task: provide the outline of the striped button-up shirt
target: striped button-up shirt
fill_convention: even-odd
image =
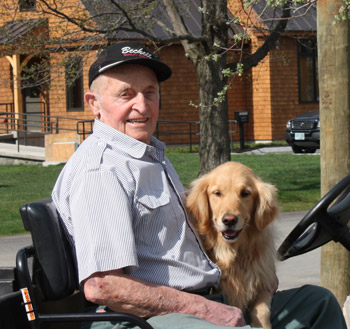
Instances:
[[[164,155],[164,144],[152,137],[151,145],[144,144],[96,120],[93,134],[82,143],[63,169],[53,190],[52,197],[62,220],[75,246],[80,282],[95,272],[123,269],[133,277],[157,284],[169,286],[181,290],[196,290],[210,285],[217,286],[220,276],[220,270],[211,262],[203,251],[197,236],[187,219],[187,215],[183,204],[184,190],[178,176],[169,161]]]

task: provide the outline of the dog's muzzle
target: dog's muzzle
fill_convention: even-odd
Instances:
[[[222,230],[222,235],[225,240],[231,242],[237,239],[237,238],[242,231],[242,229],[238,230],[235,229],[236,226],[238,222],[238,218],[236,215],[226,214],[225,216],[224,214],[222,221],[226,228],[223,232]]]

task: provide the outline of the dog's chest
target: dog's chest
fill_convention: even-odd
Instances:
[[[228,270],[222,272],[222,276],[219,287],[219,292],[226,296],[229,304],[240,308],[244,310],[248,309],[250,304],[255,300],[261,289],[264,285],[261,284],[260,278],[255,276],[255,275],[244,270],[235,268]]]
[[[274,260],[273,256],[252,258],[246,253],[234,252],[230,255],[234,256],[230,260],[226,259],[226,261],[222,260],[225,258],[216,258],[217,265],[221,268],[222,274],[219,287],[219,292],[226,296],[229,304],[245,310],[249,309],[249,308],[262,291],[267,290],[272,286],[271,280],[273,279],[274,271]],[[216,249],[216,256],[220,256],[220,253]],[[245,257],[239,257],[243,255]]]

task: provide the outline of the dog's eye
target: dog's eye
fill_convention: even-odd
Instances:
[[[243,189],[241,192],[241,197],[244,197],[242,198],[249,196],[250,195],[250,191],[246,189]]]
[[[213,192],[213,194],[219,197],[221,196],[221,192],[217,190]]]

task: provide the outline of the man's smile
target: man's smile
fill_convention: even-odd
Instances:
[[[142,119],[131,119],[127,120],[128,123],[135,124],[140,123],[144,123],[148,121],[148,118],[144,118]]]

